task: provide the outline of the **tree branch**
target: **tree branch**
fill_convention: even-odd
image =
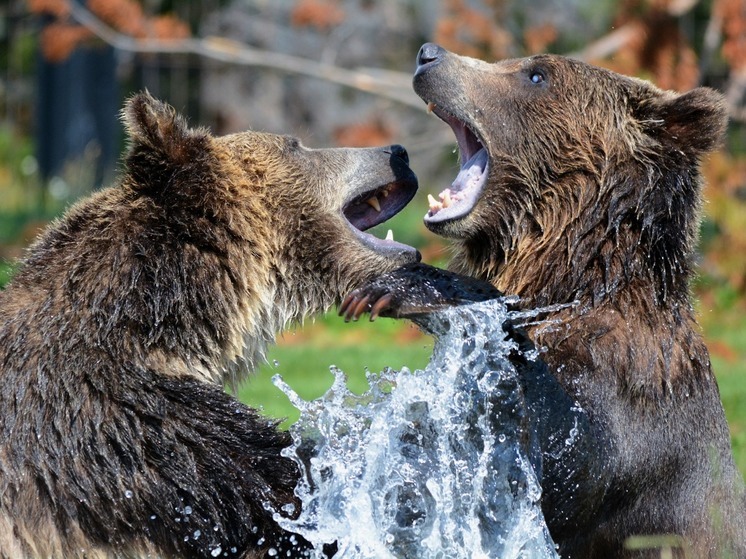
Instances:
[[[639,24],[635,22],[630,22],[591,43],[581,50],[570,54],[571,57],[587,62],[591,62],[609,57],[617,52],[637,37],[641,31]]]
[[[169,40],[149,39],[137,39],[121,33],[107,25],[85,7],[76,2],[70,2],[70,16],[100,39],[118,50],[136,53],[187,55],[192,54],[224,63],[266,68],[290,74],[302,75],[326,81],[375,95],[417,109],[422,109],[425,105],[411,89],[411,74],[394,71],[371,68],[349,70],[330,64],[281,53],[254,48],[238,41],[212,36],[199,39],[194,38]],[[639,24],[630,22],[588,45],[583,49],[568,55],[579,59],[591,62],[613,55],[636,37],[640,32]],[[746,111],[739,102],[745,88],[743,76],[733,76],[726,93],[732,119],[746,121]],[[719,20],[713,18],[708,28],[705,58],[719,38],[717,34]],[[675,15],[689,10],[694,2],[690,0],[681,0],[671,12]],[[706,59],[702,62],[706,69]]]
[[[411,76],[400,72],[369,72],[349,70],[332,65],[290,55],[253,48],[233,40],[217,37],[166,40],[148,39],[136,39],[121,33],[108,26],[85,7],[75,2],[70,2],[70,14],[77,22],[91,30],[97,37],[118,50],[137,53],[169,54],[182,55],[192,54],[221,62],[273,69],[286,73],[303,75],[327,81],[389,99],[396,102],[419,109],[424,108],[424,104],[411,89]]]

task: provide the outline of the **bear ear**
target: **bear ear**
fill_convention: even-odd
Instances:
[[[718,147],[723,141],[728,120],[726,104],[721,93],[706,87],[698,87],[686,93],[660,97],[656,101],[655,119],[662,121],[662,127],[667,137],[681,151],[697,156],[712,151]]]
[[[202,159],[200,155],[204,153],[209,135],[205,129],[189,129],[185,119],[168,104],[158,100],[145,91],[135,95],[127,101],[122,113],[122,119],[131,144],[130,152],[127,158],[127,166],[130,171],[139,175],[135,182],[137,187],[142,188],[154,187],[163,183],[156,180],[170,170],[182,169]]]

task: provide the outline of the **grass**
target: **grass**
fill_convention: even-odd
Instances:
[[[0,288],[2,288],[9,280],[12,274],[13,270],[13,265],[10,263],[0,259]]]
[[[367,320],[356,323],[345,324],[342,318],[330,314],[295,332],[286,333],[269,352],[268,363],[261,367],[256,374],[238,387],[238,396],[241,401],[263,410],[265,414],[284,420],[282,425],[287,427],[298,419],[299,413],[284,394],[272,383],[272,377],[278,374],[302,397],[307,400],[321,396],[332,384],[333,376],[329,369],[333,365],[346,372],[349,389],[360,394],[368,388],[366,372],[377,373],[387,367],[399,368],[406,366],[413,370],[424,368],[432,350],[432,339],[424,336],[412,324],[383,319],[372,323]]]
[[[345,324],[341,318],[331,314],[315,322],[281,337],[278,344],[270,349],[267,364],[239,387],[238,396],[243,402],[262,409],[265,414],[284,420],[282,425],[286,427],[298,419],[298,412],[280,390],[272,384],[271,378],[278,373],[303,399],[318,398],[330,387],[333,379],[328,366],[335,365],[347,373],[350,389],[359,393],[367,388],[366,371],[378,372],[388,365],[396,369],[406,366],[413,370],[425,367],[432,348],[431,338],[422,335],[408,323],[384,319],[371,323],[367,321]],[[708,315],[702,318],[704,333],[711,351],[713,368],[718,380],[722,400],[731,431],[734,456],[740,471],[746,476],[746,402],[746,316],[735,311]]]
[[[333,313],[281,336],[268,355],[268,363],[236,389],[238,397],[247,404],[263,409],[267,415],[282,419],[284,427],[297,420],[298,412],[270,379],[277,373],[304,399],[319,397],[330,387],[333,379],[328,367],[335,365],[347,373],[352,391],[363,392],[367,386],[366,371],[378,372],[388,366],[399,368],[406,366],[413,370],[425,367],[432,348],[432,340],[422,335],[412,326],[405,322],[381,319],[371,324],[368,320],[346,324]],[[706,302],[701,307],[715,310],[700,313],[700,319],[711,355],[732,437],[734,456],[741,471],[746,475],[746,390],[746,315],[743,311],[744,303],[727,286],[698,285]],[[426,239],[419,226],[421,205],[415,203],[409,216],[396,219],[403,231],[395,230],[396,238],[415,246],[426,246],[433,238]],[[441,247],[431,244],[424,260],[432,262],[444,256]],[[0,288],[12,274],[12,265],[0,260]]]
[[[746,316],[736,307],[729,310],[702,316],[702,323],[710,352],[713,369],[717,378],[721,397],[730,428],[735,460],[741,471],[746,477],[746,407],[744,403],[746,399]]]

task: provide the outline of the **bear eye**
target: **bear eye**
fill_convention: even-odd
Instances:
[[[530,81],[534,84],[540,84],[546,81],[546,77],[543,71],[539,70],[532,70],[530,73]]]

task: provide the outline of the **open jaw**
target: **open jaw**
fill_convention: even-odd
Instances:
[[[460,154],[460,170],[452,185],[441,192],[437,201],[432,195],[428,195],[429,209],[424,219],[426,223],[439,223],[462,218],[471,212],[478,200],[485,185],[489,170],[489,159],[487,151],[482,143],[469,125],[434,103],[430,102],[427,108],[451,127],[457,140]]]
[[[411,177],[402,178],[370,189],[356,195],[345,203],[342,211],[352,230],[364,245],[380,254],[396,256],[411,255],[412,260],[419,259],[419,253],[415,248],[395,241],[393,237],[393,232],[389,229],[388,233],[383,240],[365,231],[390,219],[402,210],[413,198],[417,190],[417,181],[412,173]]]

